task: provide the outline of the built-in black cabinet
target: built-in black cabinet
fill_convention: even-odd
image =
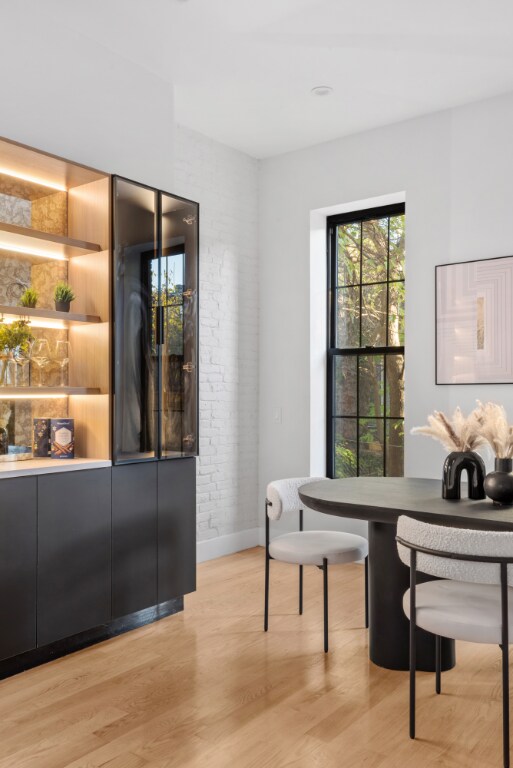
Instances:
[[[38,548],[37,645],[42,646],[109,622],[111,618],[111,468],[42,475],[38,477]]]
[[[36,643],[36,578],[37,556],[37,494],[35,477],[2,480],[0,487],[1,496],[0,511],[0,613],[2,617],[0,633],[0,659],[7,658],[34,648]]]
[[[192,592],[196,587],[196,476],[195,459],[191,458],[177,461],[158,462],[158,602],[164,602],[172,598]]]
[[[198,204],[118,177],[113,177],[113,261],[114,421],[113,458],[115,464],[133,461],[148,461],[197,455],[198,443]]]
[[[113,467],[112,472],[112,607],[113,619],[157,604],[157,463],[140,463]]]

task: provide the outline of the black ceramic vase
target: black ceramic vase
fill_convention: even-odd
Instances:
[[[494,504],[499,505],[509,505],[513,504],[513,460],[510,458],[495,458],[495,470],[487,475],[484,482],[484,487],[486,495],[493,500]]]
[[[459,500],[461,497],[461,474],[465,469],[468,474],[468,495],[470,499],[475,500],[485,499],[484,482],[486,472],[484,463],[481,457],[476,453],[471,451],[461,452],[450,452],[444,463],[442,490],[442,498],[449,500]]]

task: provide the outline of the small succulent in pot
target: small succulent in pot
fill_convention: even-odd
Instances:
[[[28,286],[23,293],[20,298],[20,306],[30,308],[36,308],[39,296],[36,290]]]
[[[56,286],[54,291],[55,309],[62,312],[69,312],[70,308],[70,304],[76,297],[71,287],[65,282],[59,282]]]

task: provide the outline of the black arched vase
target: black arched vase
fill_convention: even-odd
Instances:
[[[468,495],[471,500],[480,500],[485,498],[484,483],[486,471],[484,463],[481,457],[476,453],[471,451],[461,452],[454,451],[447,456],[444,463],[442,489],[442,498],[449,500],[459,500],[461,497],[461,476],[463,471],[467,471],[468,475]]]
[[[510,458],[495,458],[495,471],[488,474],[485,479],[484,486],[486,495],[493,500],[494,505],[509,505],[513,504],[513,475],[512,471],[513,465],[513,460]]]

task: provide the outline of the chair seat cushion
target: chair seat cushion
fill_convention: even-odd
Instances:
[[[282,562],[304,565],[313,565],[322,566],[324,557],[328,559],[328,564],[336,564],[354,562],[365,558],[368,553],[368,547],[367,540],[360,536],[348,533],[329,531],[301,531],[280,535],[272,540],[269,547],[270,554],[273,558]]]
[[[435,580],[418,585],[416,589],[416,617],[418,626],[430,632],[444,637],[473,642],[501,644],[501,595],[500,586],[445,580]],[[508,587],[509,638],[511,643],[513,639],[513,588]],[[403,600],[403,608],[409,619],[410,613],[410,590],[406,591]]]

